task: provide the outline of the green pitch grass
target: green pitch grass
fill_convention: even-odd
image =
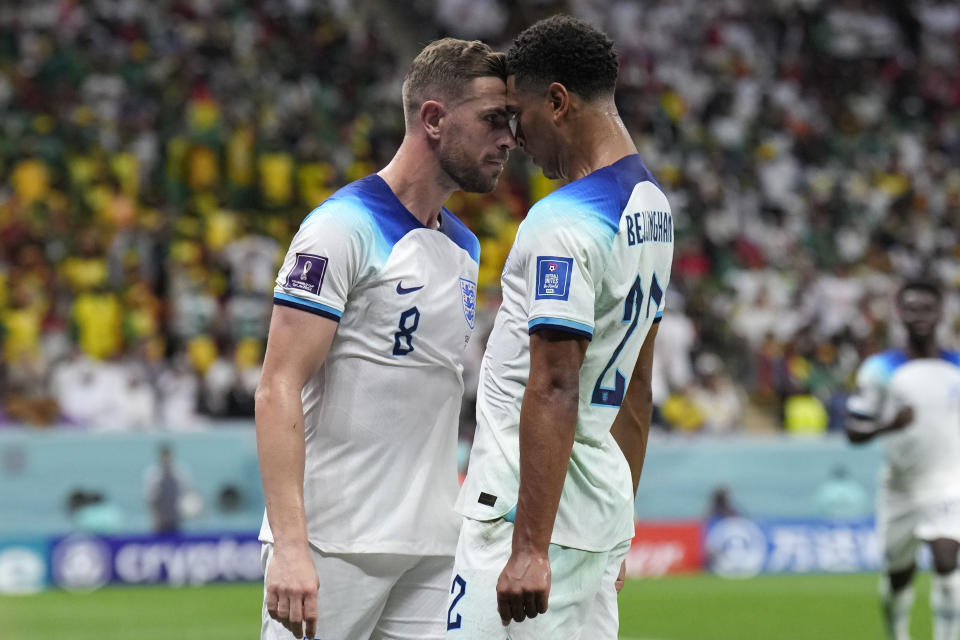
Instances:
[[[877,577],[873,575],[844,576],[776,576],[742,580],[725,580],[710,576],[690,576],[628,581],[620,597],[622,640],[880,640],[884,639],[876,595]],[[27,596],[0,596],[0,640],[35,640],[40,637],[70,640],[234,640],[258,638],[261,594],[260,585],[226,585],[194,588],[110,588],[83,594],[56,592]],[[916,601],[913,619],[913,637],[918,640],[930,639],[929,578],[922,574],[916,585]]]
[[[766,576],[747,580],[727,580],[712,576],[689,576],[629,581],[620,595],[621,640],[884,640],[886,636],[881,616],[877,592],[879,576],[873,574],[855,575]],[[912,636],[917,640],[927,640],[932,637],[929,601],[929,575],[920,574],[914,584],[916,597],[912,619]]]

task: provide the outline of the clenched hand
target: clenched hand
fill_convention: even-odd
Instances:
[[[551,571],[547,552],[531,552],[514,550],[499,577],[497,588],[497,597],[498,609],[503,625],[508,625],[511,619],[519,623],[528,618],[532,618],[547,611],[551,580]]]

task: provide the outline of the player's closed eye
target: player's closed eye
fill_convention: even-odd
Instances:
[[[505,114],[497,113],[487,114],[484,119],[490,124],[492,128],[499,128],[509,126],[509,117]]]

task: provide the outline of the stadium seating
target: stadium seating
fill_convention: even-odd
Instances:
[[[400,138],[399,81],[417,44],[445,34],[484,38],[502,49],[522,25],[556,10],[573,11],[607,28],[621,52],[619,107],[645,159],[669,195],[677,220],[677,248],[658,358],[658,422],[664,428],[715,433],[777,430],[790,421],[816,431],[838,428],[853,369],[863,356],[898,340],[891,325],[890,297],[899,278],[929,271],[949,288],[944,341],[955,345],[960,327],[959,148],[950,115],[960,104],[955,36],[960,10],[951,3],[927,2],[889,16],[869,5],[796,2],[539,2],[513,13],[501,3],[424,2],[403,13],[387,2],[349,3],[271,2],[256,11],[225,3],[80,3],[40,0],[0,10],[0,235],[0,424],[131,430],[195,425],[251,415],[277,260],[303,215],[340,185],[375,170],[390,156]],[[553,187],[518,154],[496,194],[479,197],[455,196],[451,204],[480,235],[483,249],[478,327],[482,334],[496,309],[500,268],[526,207]],[[468,439],[473,425],[467,409],[462,430]],[[477,369],[480,340],[470,366]]]

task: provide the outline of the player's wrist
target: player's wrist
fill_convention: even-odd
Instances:
[[[299,536],[279,537],[274,534],[274,554],[283,553],[296,553],[309,551],[309,542],[305,536]]]
[[[549,538],[545,540],[521,535],[519,536],[514,536],[513,545],[513,553],[527,555],[527,556],[544,557],[548,556],[549,544]]]

